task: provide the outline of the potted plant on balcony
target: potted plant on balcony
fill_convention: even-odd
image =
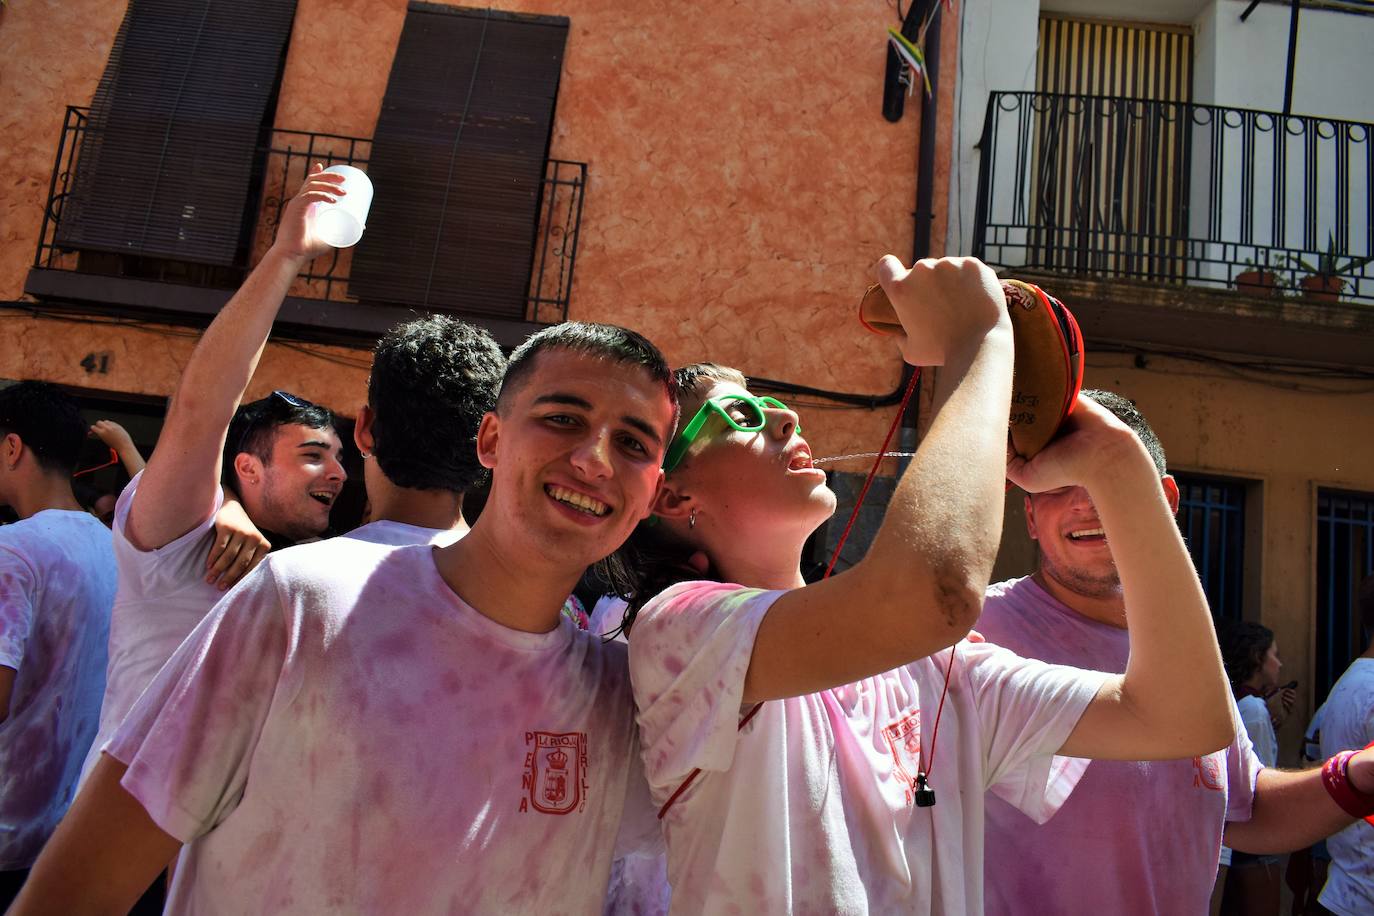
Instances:
[[[1284,288],[1278,268],[1283,265],[1270,263],[1270,252],[1266,249],[1257,251],[1255,260],[1246,259],[1243,263],[1248,269],[1238,273],[1234,279],[1234,284],[1240,292],[1257,296],[1282,296]]]
[[[1304,298],[1325,301],[1337,301],[1345,288],[1346,282],[1342,277],[1374,261],[1374,257],[1352,257],[1337,252],[1333,234],[1329,234],[1327,250],[1319,256],[1315,266],[1297,256],[1290,256],[1289,261],[1295,271],[1300,270],[1306,274],[1298,280]]]

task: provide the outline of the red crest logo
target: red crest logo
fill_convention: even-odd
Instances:
[[[913,799],[912,788],[915,783],[916,774],[920,771],[921,751],[920,710],[916,709],[900,719],[884,727],[883,732],[894,758],[894,775],[903,780],[907,787],[906,796],[907,804],[911,804]]]
[[[1219,751],[1203,757],[1194,757],[1192,762],[1195,769],[1194,782],[1194,788],[1199,787],[1214,791],[1223,791],[1225,787],[1225,777],[1223,768],[1225,764],[1225,751]]]
[[[563,815],[585,808],[587,789],[586,734],[580,732],[566,733],[526,732],[527,749],[523,785],[525,796],[521,801],[520,810],[525,811],[531,806],[542,813]]]

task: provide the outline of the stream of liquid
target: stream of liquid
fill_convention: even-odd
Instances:
[[[814,459],[813,464],[818,465],[854,459],[869,459],[881,456],[888,458],[902,458],[913,457],[916,453],[893,451],[879,452],[860,453]]]

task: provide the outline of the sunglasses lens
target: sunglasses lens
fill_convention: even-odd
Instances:
[[[758,430],[763,428],[765,424],[765,418],[760,406],[753,401],[741,398],[727,398],[720,405],[728,417],[740,428],[746,430]]]
[[[288,392],[280,390],[276,390],[272,392],[272,396],[279,399],[283,402],[292,407],[298,409],[303,409],[309,406],[307,402],[300,398]]]

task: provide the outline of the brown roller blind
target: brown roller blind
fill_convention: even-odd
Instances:
[[[153,256],[227,266],[243,263],[246,225],[256,216],[251,204],[258,139],[271,120],[295,8],[295,0],[131,0],[92,103],[88,130],[81,144],[72,193],[64,209],[57,242],[65,247]]]
[[[359,299],[420,305],[432,309],[515,318],[524,318],[541,192],[568,25],[568,19],[411,3],[396,52],[373,141],[368,171],[376,189],[366,233],[354,255],[349,293]]]
[[[1089,20],[1043,13],[1040,20],[1037,91],[1084,99],[1062,98],[1043,102],[1037,109],[1036,218],[1044,230],[1033,231],[1031,244],[1047,244],[1050,251],[1075,246],[1090,248],[1094,269],[1178,281],[1186,271],[1186,175],[1184,171],[1187,117],[1178,108],[1110,102],[1104,97],[1166,103],[1188,103],[1191,99],[1193,43],[1189,28]],[[1045,266],[1066,266],[1057,254],[1041,256]]]

